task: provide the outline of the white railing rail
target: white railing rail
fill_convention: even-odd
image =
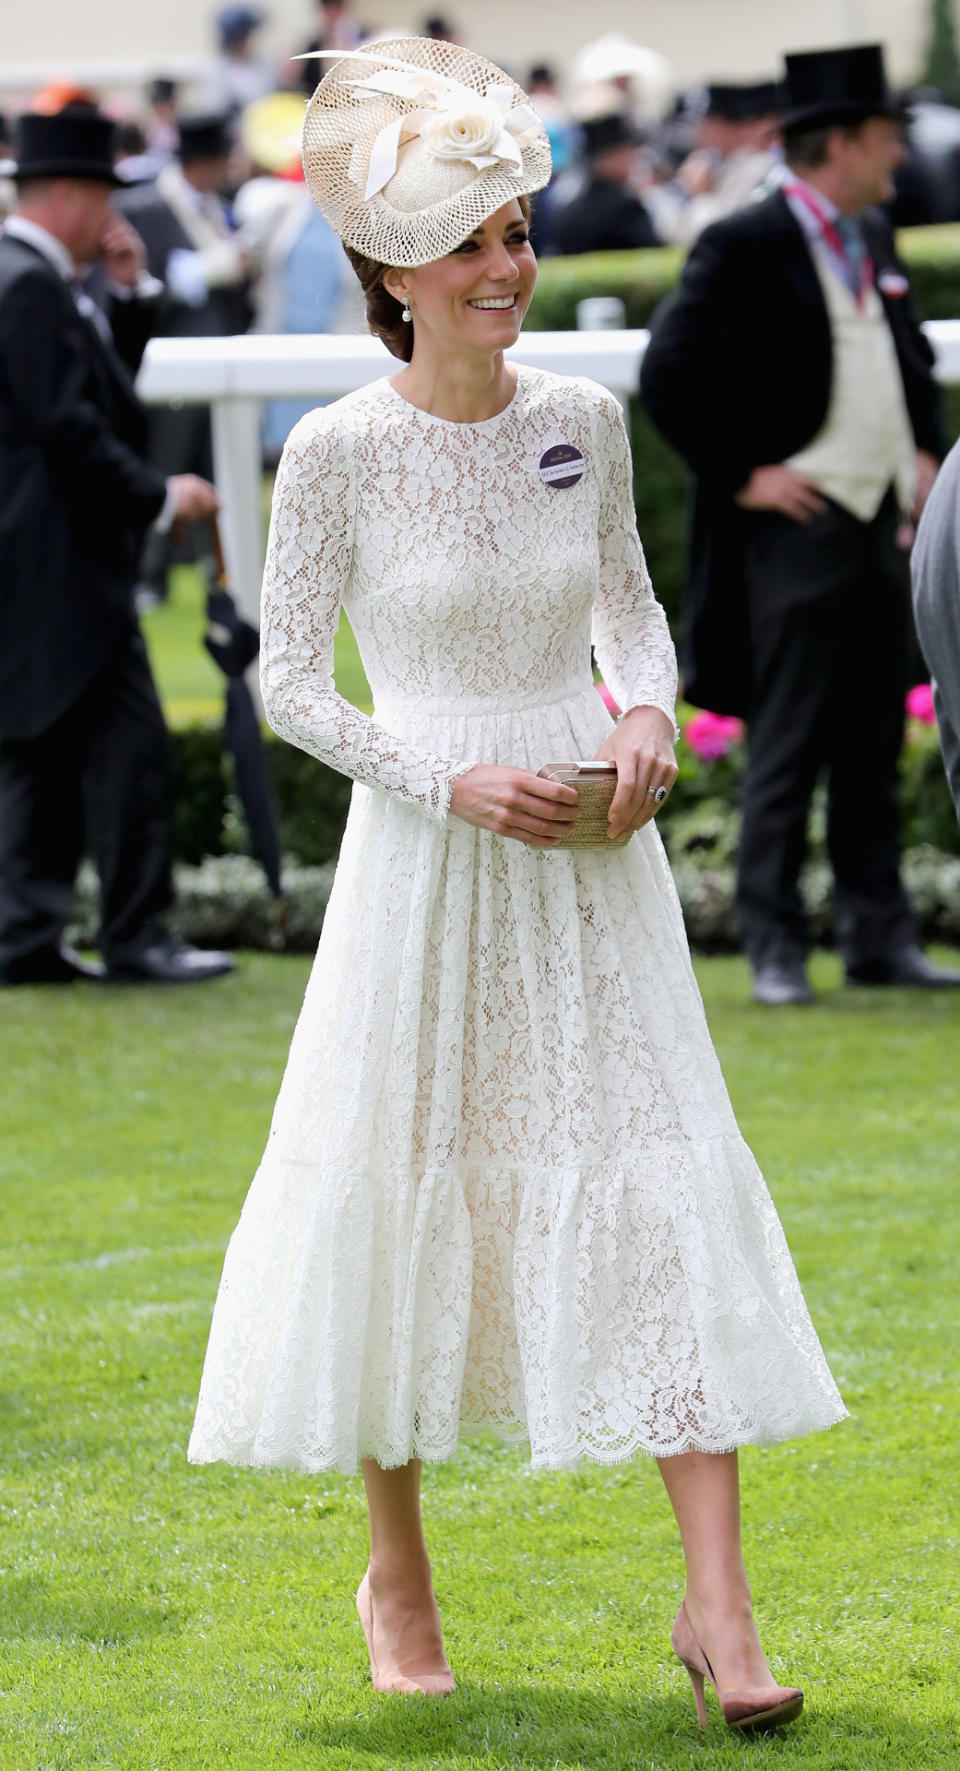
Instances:
[[[253,334],[228,338],[157,338],[149,343],[137,385],[143,400],[153,404],[211,404],[215,476],[222,503],[221,525],[228,568],[241,606],[251,619],[258,620],[263,544],[260,491],[260,403],[270,398],[333,400],[390,372],[397,364],[377,339],[353,335],[267,336]],[[514,361],[564,374],[590,376],[624,401],[636,391],[647,331],[527,332],[509,354]],[[937,378],[946,383],[960,382],[960,320],[929,322],[925,329],[935,351]]]

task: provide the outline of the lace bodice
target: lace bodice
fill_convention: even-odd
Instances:
[[[605,679],[620,706],[657,705],[672,719],[676,685],[675,655],[663,611],[655,600],[634,521],[628,444],[618,404],[593,382],[521,368],[513,401],[495,418],[469,425],[440,420],[414,407],[384,379],[308,416],[291,432],[277,476],[263,589],[261,680],[266,712],[275,731],[339,771],[446,820],[452,781],[476,759],[431,754],[404,736],[404,708],[505,712],[563,698],[589,685],[591,638]],[[335,692],[332,677],[334,641],[341,604],[349,617],[374,695],[374,719],[360,713]],[[582,475],[574,485],[557,485],[541,474],[543,456],[560,443],[582,455]]]

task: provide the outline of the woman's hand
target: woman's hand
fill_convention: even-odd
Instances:
[[[607,835],[612,841],[623,841],[653,818],[662,803],[653,796],[661,785],[669,792],[679,774],[673,749],[674,725],[661,710],[651,707],[635,707],[625,714],[610,737],[596,754],[596,759],[617,763],[618,784],[610,809]]]
[[[558,837],[566,832],[579,814],[578,798],[574,789],[561,783],[548,781],[527,770],[489,765],[476,765],[452,783],[450,810],[467,823],[539,848],[551,848]]]

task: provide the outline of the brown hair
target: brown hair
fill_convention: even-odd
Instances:
[[[835,124],[787,133],[784,143],[784,155],[787,165],[795,171],[804,168],[814,170],[824,165],[828,158],[832,134],[838,131],[848,140],[855,140],[862,126],[862,122],[848,125]]]
[[[366,301],[366,315],[369,332],[379,337],[393,355],[406,362],[411,360],[413,348],[413,324],[402,320],[403,304],[389,293],[382,281],[384,273],[389,267],[365,256],[344,242],[344,249],[361,285]],[[530,221],[531,207],[528,195],[522,195],[517,200],[525,220]]]

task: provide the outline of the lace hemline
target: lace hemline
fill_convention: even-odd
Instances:
[[[395,1448],[374,1447],[358,1451],[354,1460],[344,1458],[314,1459],[307,1456],[271,1457],[251,1451],[232,1455],[190,1452],[187,1460],[198,1467],[220,1463],[237,1468],[290,1470],[306,1475],[339,1474],[349,1478],[359,1474],[362,1460],[370,1459],[386,1470],[399,1468],[416,1458],[429,1466],[456,1462],[471,1440],[490,1435],[511,1451],[530,1453],[530,1471],[574,1473],[585,1463],[609,1467],[651,1459],[657,1460],[699,1452],[710,1455],[723,1455],[751,1446],[764,1449],[837,1426],[851,1416],[842,1404],[839,1410],[825,1410],[822,1416],[774,1433],[748,1428],[720,1439],[691,1434],[684,1442],[656,1445],[641,1440],[606,1452],[587,1444],[568,1455],[554,1454],[531,1455],[529,1433],[518,1425],[517,1431],[490,1423],[461,1423],[457,1440],[448,1447],[423,1446],[415,1441],[405,1456]]]

